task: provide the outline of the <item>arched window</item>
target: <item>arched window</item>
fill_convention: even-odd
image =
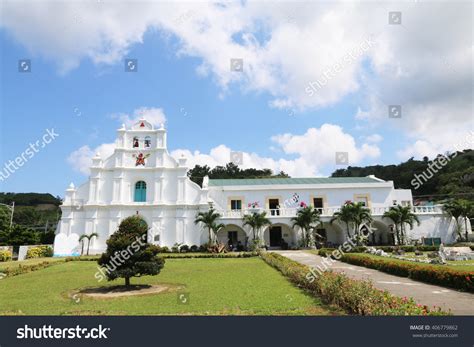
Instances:
[[[134,197],[134,201],[137,202],[146,202],[146,183],[143,181],[137,181],[135,185]]]
[[[133,140],[133,148],[138,148],[139,146],[139,141],[138,137],[134,137]]]
[[[151,138],[150,136],[146,136],[144,140],[144,146],[147,147],[151,147]]]

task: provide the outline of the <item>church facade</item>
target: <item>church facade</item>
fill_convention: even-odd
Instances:
[[[54,256],[77,255],[81,252],[80,235],[97,233],[98,237],[91,238],[90,254],[102,253],[106,248],[106,241],[117,229],[122,219],[138,213],[147,222],[149,229],[148,242],[170,247],[176,244],[201,245],[208,241],[207,231],[194,223],[197,212],[208,210],[211,204],[221,215],[220,223],[226,224],[218,233],[218,239],[224,243],[245,245],[252,233],[243,225],[242,216],[253,211],[265,211],[273,224],[261,232],[265,243],[268,247],[279,247],[283,241],[290,247],[298,245],[301,237],[300,230],[292,228],[291,219],[302,205],[312,205],[320,211],[322,224],[318,232],[325,237],[326,243],[330,245],[342,244],[347,238],[344,226],[329,222],[334,212],[347,201],[363,202],[371,211],[374,221],[371,242],[375,244],[393,244],[393,227],[390,221],[381,216],[392,205],[413,205],[411,190],[395,189],[392,181],[384,181],[375,177],[238,179],[212,179],[204,178],[202,188],[188,178],[187,160],[183,157],[176,159],[169,154],[167,148],[167,132],[163,126],[157,129],[143,118],[128,129],[123,125],[118,131],[114,152],[109,158],[101,158],[98,154],[93,158],[90,176],[87,182],[77,187],[72,184],[67,188],[62,206],[62,214],[54,244]],[[422,223],[407,233],[411,240],[431,238],[447,244],[455,240],[454,223],[444,215],[440,206],[412,207]]]

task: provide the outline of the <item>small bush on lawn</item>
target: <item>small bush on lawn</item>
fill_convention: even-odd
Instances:
[[[12,252],[10,250],[6,249],[4,250],[0,250],[0,262],[3,262],[8,261],[12,259]]]
[[[196,245],[192,245],[190,248],[190,251],[193,252],[197,252],[199,249],[200,248]]]
[[[374,269],[395,275],[409,278],[425,282],[453,288],[470,292],[474,292],[474,272],[469,272],[453,269],[446,266],[427,265],[402,260],[398,261],[384,258],[378,259],[364,255],[356,254],[345,254],[341,257],[341,261]]]
[[[27,259],[36,258],[48,257],[52,257],[53,255],[53,248],[50,246],[42,245],[44,246],[39,246],[28,248],[26,256]]]
[[[189,246],[187,245],[183,245],[179,248],[179,252],[181,253],[185,253],[189,251]]]
[[[325,272],[312,282],[306,278],[310,268],[277,254],[273,253],[262,252],[261,256],[267,263],[280,271],[296,285],[305,289],[315,296],[321,297],[325,302],[336,305],[350,313],[362,315],[447,315],[448,313],[442,311],[438,308],[430,309],[427,306],[417,305],[412,298],[402,298],[394,296],[388,292],[376,289],[370,282],[350,279],[343,274],[329,272]]]

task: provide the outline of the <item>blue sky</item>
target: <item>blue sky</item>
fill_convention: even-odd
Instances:
[[[113,115],[126,114],[133,118],[133,111],[143,107],[162,109],[166,119],[169,151],[181,150],[191,156],[190,162],[210,165],[223,164],[222,155],[213,155],[212,150],[221,145],[230,150],[248,153],[247,167],[270,166],[273,170],[284,169],[293,176],[328,175],[340,166],[333,161],[334,150],[349,151],[349,165],[360,165],[397,163],[412,156],[430,155],[444,149],[445,142],[428,143],[436,134],[413,135],[413,127],[429,127],[429,123],[401,125],[380,115],[386,112],[387,105],[370,97],[373,88],[395,103],[401,99],[408,109],[422,113],[435,111],[417,109],[422,103],[394,91],[390,97],[384,94],[384,85],[389,82],[381,73],[378,53],[368,53],[346,68],[348,76],[346,81],[335,77],[321,94],[322,102],[307,101],[307,95],[293,93],[292,74],[298,77],[297,64],[281,63],[275,76],[271,76],[274,66],[268,67],[257,61],[276,36],[277,25],[267,27],[243,25],[229,34],[229,47],[247,49],[239,54],[232,52],[222,57],[228,65],[228,57],[244,57],[244,73],[236,77],[239,72],[224,72],[212,54],[218,51],[192,48],[194,38],[180,27],[155,28],[151,25],[142,29],[140,39],[127,41],[126,49],[102,61],[96,56],[109,48],[93,46],[99,53],[94,57],[69,52],[63,45],[48,44],[48,21],[37,22],[34,30],[45,43],[39,49],[31,36],[18,35],[21,30],[4,19],[0,33],[1,50],[0,121],[0,163],[5,163],[21,154],[33,142],[42,137],[46,130],[54,128],[59,136],[0,184],[0,191],[29,192],[48,192],[60,196],[71,181],[78,184],[86,180],[87,176],[68,160],[73,152],[86,145],[92,152],[102,144],[113,142],[121,122]],[[138,59],[138,73],[124,72],[124,60],[128,58]],[[31,73],[18,73],[18,59],[31,59]],[[241,38],[242,32],[254,36],[261,52]],[[467,105],[461,109],[460,122],[473,123],[464,117]],[[286,100],[291,107],[275,106],[275,100]],[[308,82],[319,75],[308,73]],[[74,61],[65,68],[63,61]],[[353,82],[355,87],[343,89]],[[332,139],[334,143],[329,144],[323,140]],[[187,22],[195,18],[188,14]],[[266,79],[277,82],[272,86]],[[452,139],[461,135],[453,132]],[[210,34],[209,45],[214,45]],[[288,61],[296,58],[289,56]]]

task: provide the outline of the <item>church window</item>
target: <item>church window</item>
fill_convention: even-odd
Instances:
[[[134,201],[137,202],[146,202],[146,183],[143,181],[139,181],[135,184]]]

